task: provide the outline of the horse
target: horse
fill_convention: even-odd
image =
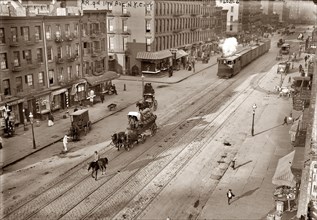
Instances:
[[[99,169],[103,170],[102,171],[102,176],[104,173],[104,169],[106,172],[106,165],[108,164],[108,160],[105,156],[105,158],[100,158],[97,162],[93,161],[89,163],[88,172],[91,168],[92,170],[92,178],[95,178],[96,182],[97,180],[97,174]],[[95,177],[93,176],[94,172],[96,173]]]
[[[126,137],[126,140],[124,145],[126,150],[128,150],[134,146],[134,144],[138,144],[139,142],[139,138],[140,138],[138,134],[132,130],[131,129],[127,129],[125,133]]]
[[[111,136],[112,142],[118,150],[119,152],[120,148],[124,145],[126,139],[126,135],[125,132],[117,132],[119,133],[115,133]]]

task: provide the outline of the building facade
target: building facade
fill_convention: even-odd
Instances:
[[[259,28],[261,27],[261,22],[262,14],[261,3],[260,1],[244,0],[245,1],[240,1],[239,6],[239,16],[241,20],[240,21],[242,25],[242,30],[244,33],[251,34],[249,33],[256,34],[261,34],[258,32],[260,32]]]
[[[217,39],[217,36],[222,36],[225,31],[226,25],[226,13],[221,7],[216,7],[215,1],[153,1],[149,0],[141,1],[96,1],[90,0],[83,3],[78,0],[78,7],[85,9],[106,9],[111,11],[107,18],[109,62],[109,68],[120,73],[125,74],[137,75],[143,73],[157,73],[168,68],[173,62],[172,57],[178,58],[176,63],[182,62],[186,62],[185,57],[189,55],[200,57],[206,49],[204,43]],[[211,50],[208,45],[208,51]]]
[[[87,100],[87,95],[91,88],[95,93],[104,91],[111,79],[117,78],[118,74],[108,71],[107,33],[106,22],[106,17],[107,11],[84,11],[84,15],[80,16],[33,16],[21,17],[1,16],[0,32],[1,64],[0,73],[1,86],[0,91],[0,107],[7,103],[10,107],[15,118],[15,123],[24,123],[29,120],[29,114],[31,111],[35,118],[44,119],[49,112],[67,108],[80,102]]]
[[[233,36],[238,35],[238,34],[241,30],[241,23],[239,23],[239,3],[225,3],[225,2],[221,0],[217,0],[217,6],[219,6],[228,11],[226,21],[227,19],[226,28],[226,32],[228,36]]]

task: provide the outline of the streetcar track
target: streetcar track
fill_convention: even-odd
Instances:
[[[170,180],[178,173],[187,162],[191,160],[202,147],[203,146],[202,141],[198,136],[204,136],[206,132],[206,128],[209,127],[214,130],[214,121],[223,113],[219,112],[217,116],[214,116],[212,121],[207,124],[202,130],[197,130],[197,135],[192,129],[196,126],[193,126],[190,130],[194,137],[189,139],[193,140],[189,142],[186,139],[185,141],[181,140],[181,141],[185,146],[171,158],[167,160],[167,162],[164,166],[159,168],[157,173],[153,173],[153,171],[156,166],[152,164],[143,169],[139,169],[138,173],[145,169],[149,169],[153,177],[147,181],[147,183],[128,200],[124,202],[125,207],[137,196],[138,196],[141,191],[153,181],[158,175],[168,176],[168,174],[172,174]],[[118,219],[122,210],[114,216],[109,215],[109,211],[113,209],[109,208],[105,208],[109,204],[108,197],[106,197],[103,202],[97,206],[95,212],[102,213],[102,217]],[[206,143],[224,124],[223,122],[219,127],[215,128],[216,130],[212,132],[211,137],[205,138],[204,143]],[[218,106],[213,103],[209,105],[213,107],[210,111],[209,106],[205,108],[207,112],[212,112]],[[92,212],[92,215],[86,215],[88,219],[96,219],[101,218],[101,215],[94,216]],[[171,171],[165,168],[172,165],[175,164],[178,168],[175,170]],[[163,187],[156,187],[160,189],[165,187],[169,181],[167,183],[163,181],[156,181],[163,185]],[[243,94],[247,89],[251,90],[249,85],[248,88],[240,92],[237,98]],[[224,111],[230,107],[232,102],[236,101],[234,99],[231,103],[227,104],[223,111]],[[118,195],[118,191],[117,191],[114,200],[118,200],[122,195]],[[132,185],[135,180],[129,178],[129,181]],[[120,191],[124,191],[124,187],[132,188],[134,187],[122,186],[123,189]],[[130,219],[131,216],[127,215],[124,217]],[[202,117],[196,125],[203,120]],[[176,145],[182,145],[181,143],[177,142]],[[167,175],[160,174],[167,172]],[[102,211],[97,211],[99,210],[102,206]],[[220,100],[217,104],[223,101],[224,100]],[[180,158],[178,161],[174,158]],[[173,146],[169,148],[173,150]],[[166,153],[165,150],[162,154]],[[184,158],[181,157],[185,154]],[[229,119],[225,119],[226,122]],[[248,96],[243,99],[245,100]],[[217,98],[220,99],[218,95]],[[240,106],[242,102],[238,105]],[[154,166],[153,168],[150,166]],[[179,162],[179,164],[176,163]]]
[[[87,163],[92,159],[88,158],[71,169],[72,170],[74,171],[70,173],[68,171],[65,177],[64,175],[63,177],[40,193],[29,200],[16,208],[16,205],[14,210],[6,214],[3,218],[5,218],[9,217],[12,213],[21,211],[20,209],[24,206],[30,203],[36,199],[43,194],[56,187],[65,180],[70,178],[73,175],[82,169],[83,169],[82,163]],[[62,196],[64,192],[65,192],[76,186],[91,176],[88,174],[83,177],[76,183],[72,185],[69,189],[65,189],[65,190],[61,192],[54,198],[40,207],[36,209],[36,211],[32,210],[31,214],[27,215],[27,218],[29,218],[36,214],[38,212],[43,208],[52,202],[56,200]],[[215,84],[220,81],[222,83],[225,81],[218,80],[214,82],[214,83],[198,93],[193,96],[195,101],[196,97],[201,95],[202,92],[204,96],[209,90],[209,88],[214,86],[213,84]],[[179,125],[183,123],[185,121],[183,121],[173,126],[172,130],[176,129]],[[121,151],[121,153],[120,153],[112,159],[111,160],[115,159],[116,158],[124,152],[125,151]],[[174,114],[173,113],[166,115],[166,120],[168,120],[168,117],[172,117],[170,115]],[[104,154],[107,152],[113,150],[111,149],[107,149]],[[181,104],[176,105],[180,107]],[[44,204],[42,203],[35,203],[38,204]],[[187,102],[191,102],[189,99]],[[163,136],[163,138],[161,139],[167,138]],[[128,167],[131,164],[127,164]],[[166,132],[164,133],[170,133],[168,132],[170,131]],[[110,144],[106,146],[107,148]],[[220,85],[215,85],[217,86],[216,87]],[[34,206],[31,207],[34,208]]]
[[[239,80],[228,80],[220,83],[214,88],[210,90],[210,86],[196,94],[191,99],[187,101],[187,105],[191,105],[189,104],[193,101],[190,100],[195,100],[206,94],[220,85],[221,85],[226,82],[231,82],[230,86],[238,81]],[[70,178],[73,174],[79,171],[83,168],[82,163],[81,163],[76,166],[73,168],[77,167],[77,169],[73,169],[73,172],[69,173],[61,179],[55,184],[54,184],[49,188],[47,188],[44,192],[39,195],[41,195],[48,191],[49,190],[54,187],[57,187],[59,183],[65,180]],[[181,120],[181,121],[177,123],[165,132],[163,131],[160,133],[172,133],[173,130],[178,130],[178,127],[188,120],[188,115],[187,113],[185,120]],[[184,106],[184,103],[178,104],[176,102],[176,107],[173,108],[174,112],[173,111],[169,114],[166,114],[165,119],[162,116],[161,121],[167,121],[176,113],[175,109],[180,106]],[[109,178],[109,179],[104,182],[94,190],[86,197],[78,203],[77,203],[72,207],[74,207],[82,201],[86,199],[89,195],[91,195],[117,175],[114,175],[117,173],[113,173],[114,176]],[[132,162],[127,164],[125,167],[127,167],[131,165],[136,160],[140,157],[145,154],[151,149],[155,148],[156,147],[156,143],[155,146],[150,148],[149,148],[141,154],[136,158],[133,158]],[[163,140],[160,142],[164,142],[164,141],[167,137],[162,135],[158,135],[153,138],[152,142],[157,142],[157,140]],[[199,106],[189,115],[201,114],[201,108],[205,106],[205,104],[203,104]],[[81,183],[89,177],[90,177],[90,174],[89,174],[85,176],[79,181],[70,187],[70,189],[74,188],[79,184]],[[60,198],[65,194],[62,193],[68,191],[66,190],[62,191],[64,192],[60,192],[59,196],[54,199],[47,202],[46,206]],[[9,216],[12,213],[19,209],[23,206],[28,204],[32,202],[34,200],[29,200],[29,201],[19,207],[6,215],[5,217]],[[221,91],[212,98],[207,98],[210,102],[217,98],[218,97],[222,94],[222,92],[226,90],[226,87],[225,90]],[[111,161],[118,157],[125,151],[121,151],[121,152],[112,158]],[[34,213],[27,216],[27,218],[31,217],[37,213],[38,212],[32,212]],[[124,180],[126,182],[131,181],[131,177],[129,177]],[[217,104],[219,102],[211,104],[216,108],[218,108]],[[73,209],[71,208],[65,213],[61,216],[60,217],[64,216],[68,212]],[[176,138],[172,136],[171,138],[176,140],[180,138],[181,137],[176,137]],[[109,149],[108,149],[104,152],[108,152],[113,150],[113,148]],[[91,159],[86,159],[88,160],[84,160],[84,163],[89,161]],[[182,136],[186,135],[186,133],[182,133],[184,134],[180,136]],[[220,82],[220,80],[218,80],[214,82]],[[166,122],[162,122],[159,124],[163,124]],[[111,194],[113,194],[118,191],[115,191]],[[109,148],[109,145],[105,146]],[[161,153],[165,152],[165,150],[161,152]],[[132,176],[136,176],[133,173]],[[167,145],[165,148],[168,148]],[[122,185],[121,184],[119,188],[121,187]],[[42,206],[42,208],[45,207],[45,206]],[[114,155],[114,152],[110,152],[113,153]],[[98,183],[100,183],[99,180]]]

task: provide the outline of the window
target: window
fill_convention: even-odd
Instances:
[[[64,70],[62,66],[60,69],[59,81],[62,82],[63,80]]]
[[[128,28],[127,27],[127,20],[125,19],[123,20],[122,21],[122,28],[123,32],[127,32]]]
[[[23,90],[22,77],[16,77],[16,89],[18,93],[21,92],[23,92]]]
[[[127,44],[128,38],[127,37],[123,37],[123,51],[127,50]]]
[[[114,30],[113,24],[113,22],[114,24],[113,19],[109,19],[108,22],[108,31],[111,32]]]
[[[233,25],[230,25],[230,31],[234,30],[233,29]]]
[[[11,27],[11,38],[12,42],[18,42],[17,32],[17,28],[15,27]]]
[[[72,78],[72,66],[68,66],[67,69],[67,75],[69,80],[73,79]]]
[[[42,40],[41,29],[41,27],[39,26],[35,26],[35,40]]]
[[[29,33],[29,27],[21,27],[21,34],[24,40],[25,41],[29,41],[30,40]]]
[[[147,33],[151,32],[151,21],[150,20],[146,20],[146,31]]]
[[[59,46],[57,48],[57,58],[62,58],[62,48],[63,47]]]
[[[150,4],[147,4],[145,8],[145,12],[147,16],[148,15],[151,13],[151,8]]]
[[[230,21],[233,22],[233,16],[230,16]]]
[[[14,51],[13,54],[13,63],[14,67],[16,67],[20,66],[20,55],[19,51]]]
[[[32,63],[32,59],[31,50],[24,50],[23,53],[23,59],[25,59],[27,63],[27,64],[31,64]]]
[[[75,55],[78,56],[79,56],[79,52],[80,48],[79,47],[79,43],[76,43],[75,46]]]
[[[149,52],[151,51],[151,38],[146,38],[146,51]]]
[[[43,61],[43,53],[42,48],[38,48],[36,49],[37,53],[37,62],[42,63]]]
[[[5,35],[4,28],[0,28],[0,43],[3,44],[5,43]]]
[[[48,47],[47,50],[47,60],[49,61],[53,61],[53,54],[52,47]]]
[[[75,25],[74,35],[77,37],[79,32],[79,26],[80,25],[76,24]]]
[[[65,24],[65,33],[66,37],[69,37],[70,35],[70,25],[69,24]]]
[[[114,37],[109,37],[109,50],[114,50]]]
[[[8,78],[7,80],[3,80],[4,95],[11,95],[10,86],[10,82]]]
[[[8,67],[7,54],[5,53],[1,53],[0,56],[0,62],[1,70],[7,69]]]
[[[51,40],[51,26],[47,25],[49,26],[46,26],[46,38],[47,40]]]
[[[76,67],[76,77],[79,77],[80,65],[81,64],[77,64]]]
[[[127,14],[128,10],[127,12],[127,7],[125,3],[122,3],[122,14]]]
[[[71,56],[71,46],[70,45],[66,45],[66,55]]]
[[[49,75],[48,73],[49,79],[49,81],[50,85],[54,83],[54,70],[49,70]]]
[[[38,75],[38,80],[39,86],[44,86],[45,85],[44,82],[44,72],[39,72]]]
[[[25,80],[26,84],[30,87],[33,87],[33,76],[34,75],[30,74],[25,76]]]
[[[82,24],[82,35],[84,38],[87,34],[87,23],[83,23],[85,24]]]
[[[235,7],[231,6],[231,12],[233,12],[234,8]]]

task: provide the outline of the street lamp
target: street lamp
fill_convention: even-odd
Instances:
[[[141,79],[142,77],[142,98],[144,95],[144,79],[145,77],[142,73]]]
[[[34,134],[34,130],[33,125],[34,121],[32,120],[34,120],[32,112],[30,112],[29,116],[31,124],[32,130],[33,144],[33,149],[36,149],[36,146]]]
[[[253,137],[254,135],[254,123],[255,111],[257,107],[255,103],[252,107],[253,111],[252,125],[251,133]]]

